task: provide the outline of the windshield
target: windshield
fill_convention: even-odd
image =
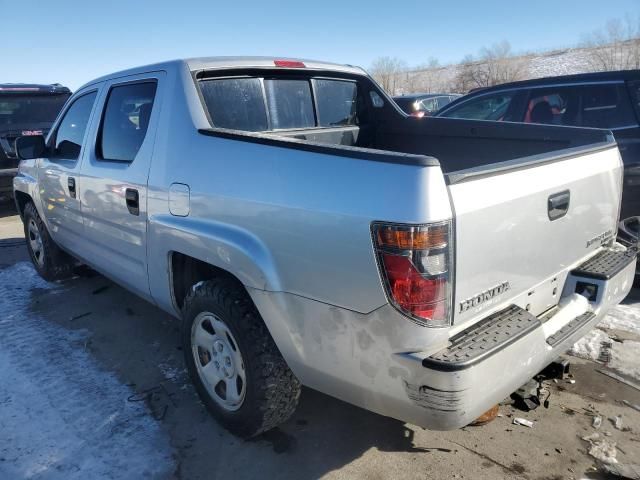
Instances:
[[[12,94],[10,95],[0,95],[0,127],[9,127],[12,125],[18,125],[23,126],[26,124],[53,123],[60,110],[69,96],[69,94],[46,95],[21,95]]]

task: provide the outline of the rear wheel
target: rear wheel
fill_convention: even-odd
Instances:
[[[287,365],[253,303],[242,285],[232,279],[221,278],[199,283],[185,299],[183,310],[183,347],[186,364],[200,397],[214,417],[233,434],[246,438],[260,434],[287,420],[294,413],[300,394],[300,384]]]
[[[66,278],[70,276],[75,263],[73,258],[60,249],[51,238],[47,229],[39,215],[33,203],[30,202],[25,205],[23,216],[24,232],[28,251],[33,264],[38,272],[45,280],[52,281]]]

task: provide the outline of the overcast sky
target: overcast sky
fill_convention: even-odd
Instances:
[[[368,68],[376,57],[385,55],[400,57],[410,65],[418,65],[435,56],[441,63],[459,62],[467,53],[477,53],[480,47],[507,39],[515,52],[574,46],[581,41],[582,35],[604,25],[607,19],[640,14],[640,0],[466,0],[432,1],[276,0],[255,2],[241,1],[133,1],[129,0],[26,2],[0,0],[0,12],[2,12],[0,82],[62,83],[73,89],[98,76],[129,67],[175,58],[221,55],[257,55],[301,57],[358,65]]]

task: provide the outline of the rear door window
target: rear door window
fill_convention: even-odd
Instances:
[[[156,91],[156,82],[147,81],[122,85],[112,87],[107,98],[99,134],[99,158],[106,160],[132,162],[135,158],[144,140],[148,127]]]
[[[264,83],[268,109],[271,122],[271,129],[299,129],[315,127],[315,120],[313,102],[310,84],[308,80],[265,79]]]
[[[624,84],[614,84],[589,85],[581,87],[582,95],[582,106],[581,111],[582,121],[582,125],[586,127],[603,128],[615,128],[632,126],[637,124]]]
[[[201,91],[212,121],[216,127],[244,131],[264,131],[268,129],[267,117],[261,82],[259,78],[233,78],[229,79],[214,79],[200,81]]]
[[[574,87],[551,87],[553,88],[535,89],[531,89],[528,100],[523,121],[527,123],[562,125],[568,126],[579,125],[579,111],[580,97],[578,89]]]
[[[509,120],[507,116],[508,110],[514,96],[514,92],[500,92],[502,93],[487,94],[460,104],[442,113],[441,116],[451,118],[457,118],[481,120],[492,120],[496,121]]]
[[[320,79],[314,80],[314,87],[318,112],[318,125],[325,127],[355,125],[357,122],[356,118],[357,104],[357,84],[354,82]]]

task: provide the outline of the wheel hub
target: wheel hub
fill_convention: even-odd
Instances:
[[[237,410],[243,403],[246,391],[246,376],[243,359],[238,347],[238,344],[228,326],[215,315],[209,312],[203,312],[197,316],[193,323],[191,337],[193,354],[197,370],[201,380],[213,400],[227,410]]]
[[[228,344],[222,340],[219,339],[214,342],[212,352],[215,359],[214,364],[215,368],[226,378],[232,378],[235,374],[235,367],[233,359],[233,354],[232,350]]]
[[[30,218],[28,225],[28,239],[29,245],[32,255],[39,266],[42,267],[44,266],[44,251],[42,239],[40,232],[34,218]]]

